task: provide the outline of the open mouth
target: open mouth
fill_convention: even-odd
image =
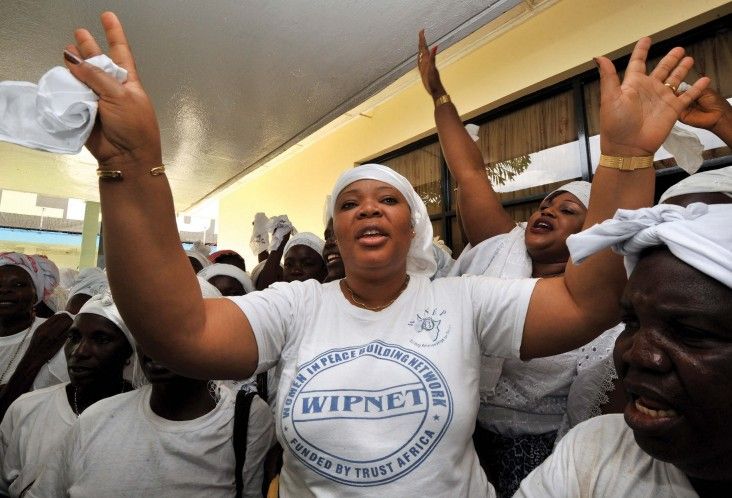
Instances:
[[[81,366],[68,366],[68,372],[72,375],[76,376],[80,376],[87,375],[94,372],[96,370],[93,368]]]
[[[531,231],[535,233],[547,233],[553,231],[553,226],[551,222],[547,218],[542,216],[537,219],[531,226]]]
[[[650,437],[666,437],[682,421],[683,417],[674,406],[657,393],[645,388],[633,389],[627,391],[629,401],[626,406],[624,412],[626,422],[632,430]]]
[[[660,404],[654,401],[641,397],[634,398],[634,407],[641,413],[654,419],[678,417],[678,413],[674,409],[667,407],[662,408]]]
[[[339,253],[331,253],[326,255],[326,263],[329,264],[339,261],[341,261],[341,257]]]
[[[359,242],[365,245],[377,245],[382,243],[388,236],[387,234],[377,227],[367,227],[362,229],[357,233],[356,237]]]

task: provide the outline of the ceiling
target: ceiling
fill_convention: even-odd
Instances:
[[[445,48],[521,2],[517,0],[370,0],[1,0],[0,5],[0,80],[37,81],[46,70],[62,62],[62,48],[72,40],[73,28],[83,26],[100,36],[98,16],[103,10],[114,10],[123,22],[134,51],[143,82],[156,107],[162,135],[164,157],[178,210],[185,210],[218,189],[234,181],[387,86],[414,67],[417,31],[425,26],[429,40]],[[0,142],[0,188],[91,200],[98,199],[94,159],[85,151],[78,156],[62,156],[30,150]]]

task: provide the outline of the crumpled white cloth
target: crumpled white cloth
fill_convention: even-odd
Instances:
[[[320,237],[310,232],[301,232],[291,236],[284,248],[283,256],[286,256],[287,252],[293,247],[297,245],[303,245],[308,247],[315,251],[322,259],[322,254],[325,243]]]
[[[287,216],[288,215],[278,215],[280,216],[275,216],[269,219],[267,223],[267,230],[271,235],[269,247],[269,251],[275,251],[280,247],[285,236],[289,233],[293,235],[297,234],[297,231],[292,224]]]
[[[98,105],[98,96],[88,87],[73,76],[66,67],[56,66],[43,75],[37,85],[29,82],[8,81],[0,82],[0,140],[32,148],[56,153],[75,154],[79,152],[89,136],[95,121]],[[127,71],[116,65],[107,55],[98,55],[85,61],[100,68],[122,83],[127,80]]]
[[[689,265],[732,288],[732,233],[730,222],[732,218],[732,204],[713,204],[693,203],[686,207],[668,204],[660,204],[653,207],[634,210],[618,210],[615,217],[568,238],[567,243],[573,262],[580,263],[589,256],[612,245],[613,251],[624,256],[625,267],[628,275],[632,273],[643,250],[652,246],[666,245],[672,254]]]
[[[424,203],[406,178],[392,169],[382,165],[374,164],[365,164],[345,171],[339,178],[332,191],[327,214],[328,218],[333,217],[335,201],[342,190],[349,185],[357,181],[367,179],[380,181],[393,186],[404,196],[411,210],[411,220],[415,234],[412,240],[407,257],[407,272],[411,274],[425,276],[429,278],[435,274],[437,266],[432,249],[433,235],[432,226]]]
[[[667,200],[674,197],[687,194],[720,192],[732,197],[732,165],[724,168],[694,174],[673,185],[662,194],[659,200],[659,204],[663,203]]]
[[[479,141],[479,136],[478,134],[479,130],[479,126],[474,124],[466,124],[465,128],[472,140],[475,142]]]
[[[455,261],[452,257],[452,250],[445,243],[445,242],[438,237],[434,237],[432,247],[433,253],[437,266],[436,273],[430,278],[433,280],[438,278],[442,278],[448,275]]]
[[[237,267],[233,265],[218,263],[213,264],[204,268],[198,272],[198,276],[206,280],[207,281],[216,276],[228,276],[240,282],[247,294],[255,290],[252,280],[248,274]]]
[[[269,219],[264,212],[257,212],[255,215],[252,225],[253,225],[253,229],[249,244],[254,255],[257,256],[262,252],[267,251],[269,246],[269,235],[267,227]]]
[[[676,160],[678,166],[689,174],[695,174],[703,163],[702,155],[704,147],[697,135],[676,125],[674,125],[668,136],[662,145]]]

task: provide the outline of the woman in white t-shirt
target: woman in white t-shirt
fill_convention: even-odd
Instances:
[[[133,352],[132,337],[118,313],[111,299],[111,294],[93,296],[81,309],[68,332],[64,350],[71,382],[56,385],[24,394],[12,403],[0,425],[0,491],[16,498],[35,480],[46,457],[56,449],[78,416],[91,405],[100,400],[132,389],[131,383],[123,378],[123,371],[131,362]]]
[[[434,117],[445,160],[458,186],[457,198],[461,224],[468,243],[447,276],[482,275],[504,278],[550,278],[563,274],[570,256],[565,239],[582,229],[589,205],[591,184],[585,181],[571,181],[548,193],[526,222],[517,223],[504,207],[487,174],[483,155],[465,127],[442,82],[436,64],[436,52],[427,46],[424,31],[420,31],[418,68],[425,88],[434,102]],[[523,478],[550,454],[566,413],[568,393],[578,370],[609,356],[613,348],[601,347],[606,343],[612,344],[619,331],[613,328],[587,346],[558,355],[525,361],[484,356],[481,361],[480,405],[475,435],[476,451],[501,496],[512,496]],[[538,128],[546,123],[534,123]]]
[[[331,195],[334,227],[347,278],[325,284],[312,281],[275,284],[268,290],[233,299],[202,300],[179,242],[170,187],[161,172],[162,155],[155,113],[140,83],[121,25],[111,12],[101,15],[113,59],[128,70],[128,80],[122,85],[81,60],[102,51],[87,30],[76,31],[77,46],[64,52],[69,71],[100,94],[98,123],[87,144],[99,162],[101,203],[107,231],[105,241],[110,283],[124,315],[149,354],[182,374],[204,378],[243,378],[276,365],[281,375],[276,423],[278,437],[285,450],[280,496],[450,495],[479,496],[494,494],[478,463],[471,439],[478,403],[478,369],[481,350],[498,356],[527,358],[560,353],[585,343],[617,321],[617,299],[625,281],[620,259],[608,251],[595,256],[579,267],[569,264],[564,277],[539,280],[502,280],[480,277],[428,280],[435,270],[430,223],[423,203],[404,178],[385,167],[363,166],[344,173]],[[597,172],[587,225],[610,217],[618,207],[631,208],[651,204],[654,178],[651,159],[683,108],[709,83],[705,77],[680,97],[664,84],[677,85],[693,63],[677,49],[668,54],[649,77],[644,70],[650,38],[638,42],[621,85],[611,61],[599,58],[602,80],[602,149],[605,156]]]

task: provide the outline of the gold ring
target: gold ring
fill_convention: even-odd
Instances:
[[[672,90],[674,94],[677,94],[677,87],[676,87],[671,84],[667,82],[663,84],[668,87]]]

